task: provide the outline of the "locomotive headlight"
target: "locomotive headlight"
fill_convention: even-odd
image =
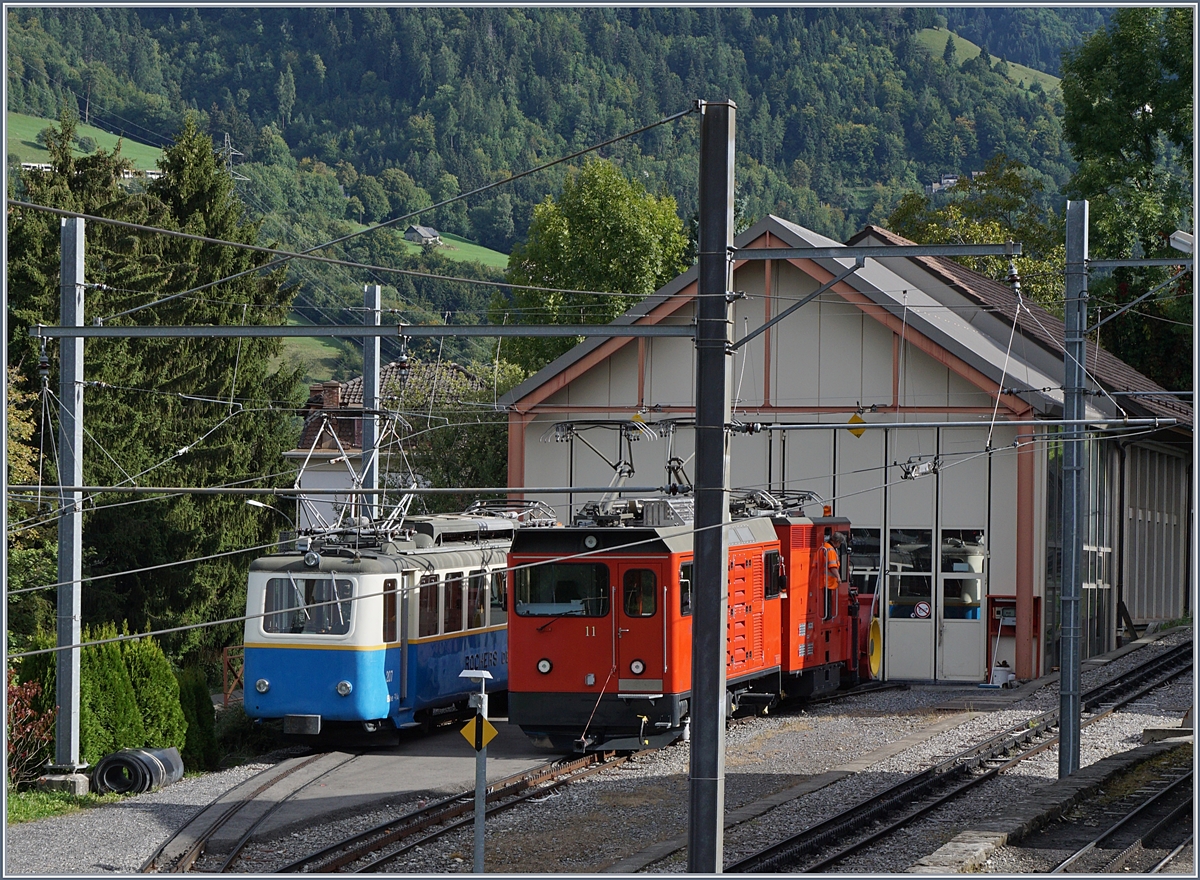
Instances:
[[[267,679],[258,679],[255,684],[255,689],[259,694],[264,694],[270,689],[270,685]]]
[[[336,686],[337,693],[343,697],[348,695],[353,691],[353,686],[351,682],[342,679]]]
[[[543,674],[547,674],[553,669],[553,665],[549,659],[544,658],[539,660],[536,667],[539,672]]]
[[[631,662],[630,667],[631,672],[635,675],[641,675],[645,670],[645,664],[641,659],[636,659]]]
[[[595,535],[587,535],[584,539],[584,545],[586,549],[590,550],[597,548],[598,540]]]
[[[315,550],[310,550],[304,554],[303,560],[305,565],[314,568],[319,566],[321,557]]]

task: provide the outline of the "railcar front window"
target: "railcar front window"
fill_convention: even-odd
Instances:
[[[287,577],[270,579],[267,583],[263,623],[263,632],[281,634],[343,635],[349,632],[351,622],[353,585],[350,580],[335,580],[328,578],[306,578]]]
[[[604,617],[609,613],[610,584],[608,566],[601,564],[555,563],[524,568],[515,572],[515,611],[520,616],[563,616]]]

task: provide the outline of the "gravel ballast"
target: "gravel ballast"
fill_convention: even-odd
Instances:
[[[978,740],[1058,704],[1058,684],[1053,681],[1005,708],[979,712],[963,711],[962,702],[986,694],[978,688],[935,685],[883,691],[731,724],[726,733],[726,818],[734,818],[742,807],[762,815],[725,830],[726,864],[843,809],[851,802],[958,752]],[[656,844],[687,837],[688,744],[680,744],[636,756],[630,761],[488,820],[487,871],[509,873],[557,873],[642,870],[652,872],[681,872],[687,869],[683,851],[630,868],[630,857]],[[8,827],[5,852],[6,874],[134,873],[159,844],[214,798],[268,765],[260,763],[184,780],[165,789],[68,816]],[[974,823],[1057,778],[1057,749],[1051,748],[958,802],[945,816],[937,810],[900,839],[872,847],[837,870],[856,873],[899,873]],[[1190,674],[1123,711],[1082,729],[1081,766],[1140,744],[1143,728],[1177,725],[1194,698]],[[268,872],[355,830],[361,830],[412,809],[419,802],[400,799],[363,817],[314,821],[311,828],[249,846],[237,870]],[[410,853],[391,868],[396,872],[445,873],[471,871],[472,836],[468,827]],[[1084,671],[1085,689],[1192,635],[1180,630],[1097,669]],[[748,807],[781,792],[817,788],[772,810]]]

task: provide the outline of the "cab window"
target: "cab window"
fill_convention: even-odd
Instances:
[[[514,573],[515,585],[514,591],[515,609],[518,616],[567,616],[600,617],[608,615],[610,586],[608,566],[602,564],[582,563],[551,563],[520,569]]]
[[[343,635],[349,632],[352,612],[352,581],[329,578],[288,577],[272,578],[267,583],[264,608],[263,631],[269,633]]]
[[[657,579],[654,571],[645,569],[630,569],[623,574],[623,606],[625,615],[632,617],[649,617],[654,615],[656,611]]]
[[[693,563],[691,561],[681,564],[679,577],[680,585],[680,616],[690,616],[692,613],[692,593],[693,571]]]
[[[785,580],[779,552],[775,551],[769,551],[764,554],[765,582],[765,598],[769,599],[778,597],[781,593],[785,586]]]

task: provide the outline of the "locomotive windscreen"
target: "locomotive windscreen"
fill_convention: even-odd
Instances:
[[[271,578],[267,583],[263,623],[264,632],[271,633],[343,635],[349,632],[352,612],[352,582],[348,580],[336,580],[336,589],[332,578]]]
[[[580,563],[554,563],[520,569],[515,572],[515,611],[521,616],[560,615],[575,615],[587,617],[602,617],[608,615],[610,586],[608,566],[602,564]]]

